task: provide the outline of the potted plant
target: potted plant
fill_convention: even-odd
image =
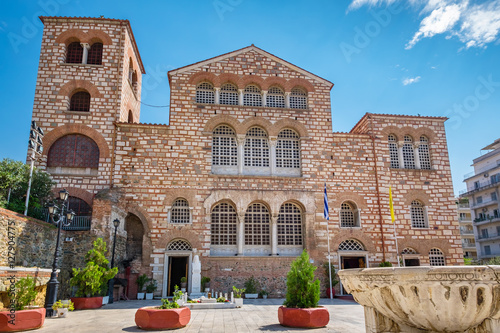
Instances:
[[[157,284],[156,280],[152,279],[150,279],[150,283],[146,286],[146,300],[152,300],[153,298],[154,293],[157,289]]]
[[[184,292],[186,291],[187,285],[187,278],[185,277],[181,277],[180,282],[181,280],[181,291]]]
[[[249,298],[247,299],[254,298],[258,298],[258,291],[257,293],[258,284],[257,280],[252,276],[245,282],[245,298]]]
[[[46,308],[33,307],[28,309],[29,305],[33,304],[37,295],[35,278],[30,277],[22,278],[16,282],[15,287],[16,291],[14,301],[9,305],[10,311],[0,311],[0,332],[17,331],[32,330],[43,326],[46,313]]]
[[[145,284],[149,281],[149,279],[146,274],[143,274],[137,277],[136,283],[138,287],[137,291],[138,291],[137,295],[137,299],[140,300],[144,299],[145,297],[145,293],[143,292]]]
[[[184,327],[188,324],[191,318],[191,310],[187,307],[180,307],[177,302],[182,299],[183,294],[176,285],[172,303],[167,299],[162,299],[162,305],[158,307],[144,307],[137,310],[135,317],[135,322],[138,327],[145,330],[162,330],[179,328]]]
[[[63,301],[60,300],[53,304],[52,309],[57,312],[57,317],[62,318],[66,317],[68,311],[73,311],[74,309],[74,304],[71,300],[67,300]]]
[[[201,280],[202,290],[206,292],[208,292],[210,289],[210,283],[211,279],[209,277],[204,276]]]
[[[263,298],[263,299],[267,299],[269,293],[265,290],[263,289],[259,292],[259,296]]]
[[[234,303],[236,307],[242,307],[243,303],[243,301],[242,294],[245,293],[245,288],[243,288],[239,289],[234,286],[231,288],[233,289],[234,297]]]
[[[337,276],[334,265],[332,263],[331,266],[331,273],[332,277],[331,281],[332,291],[331,289],[332,295],[334,298],[335,296],[335,286],[340,282],[337,278]],[[329,266],[327,261],[323,265],[325,275],[328,282],[328,284],[326,290],[326,294],[327,298],[330,298],[330,290],[329,271]]]
[[[117,267],[110,269],[108,266],[109,262],[104,255],[106,251],[106,243],[100,238],[99,238],[93,242],[93,249],[89,250],[85,256],[86,266],[82,269],[77,269],[73,268],[73,276],[70,280],[70,285],[77,287],[76,297],[72,297],[71,300],[74,304],[74,308],[78,310],[83,309],[92,309],[99,308],[103,305],[102,296],[99,296],[103,289],[103,285],[108,283],[108,281],[116,275],[118,271]]]
[[[393,266],[391,262],[385,261],[384,261],[380,263],[379,266],[380,267],[391,267]]]
[[[309,262],[309,257],[305,249],[301,254],[292,264],[287,276],[287,286],[286,299],[283,305],[278,310],[278,318],[281,325],[284,326],[302,328],[314,328],[323,327],[327,325],[329,321],[329,313],[327,309],[323,307],[318,307],[318,303],[320,298],[320,281],[314,277],[314,272],[317,268]]]

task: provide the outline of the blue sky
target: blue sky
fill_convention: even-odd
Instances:
[[[147,73],[143,85],[143,103],[162,106],[170,104],[167,71],[253,44],[334,83],[331,95],[334,131],[348,132],[366,112],[450,117],[446,127],[455,193],[464,188],[463,175],[471,171],[472,159],[481,155],[480,149],[500,137],[499,125],[500,87],[500,50],[499,41],[500,19],[500,1],[435,0],[267,1],[234,0],[178,1],[126,1],[33,0],[29,1],[2,1],[0,7],[0,82],[2,82],[0,134],[0,158],[25,159],[37,71],[42,31],[42,25],[36,17],[40,15],[73,16],[102,16],[130,20]],[[168,108],[141,107],[141,123],[168,123]]]

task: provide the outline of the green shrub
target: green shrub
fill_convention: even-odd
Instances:
[[[380,263],[379,266],[380,267],[391,267],[393,266],[391,262],[385,261],[384,261]]]
[[[205,276],[201,278],[201,283],[202,289],[203,291],[206,287],[204,286],[212,280],[208,277],[205,277]]]
[[[337,278],[337,276],[334,265],[332,264],[330,265],[331,269],[332,281],[331,280],[332,287],[333,287],[339,283],[339,281]],[[326,261],[323,265],[323,267],[327,280],[329,279],[329,263],[327,262]],[[330,286],[328,283],[328,287]]]
[[[305,249],[298,258],[292,262],[290,270],[287,276],[287,288],[286,299],[284,303],[285,307],[306,308],[312,308],[317,307],[320,297],[320,281],[314,277],[314,272],[317,268],[309,262],[309,257]]]
[[[500,265],[500,255],[499,257],[495,257],[490,259],[487,263],[487,265]]]
[[[25,277],[27,278],[22,278],[16,282],[15,286],[16,290],[15,299],[15,310],[23,310],[27,306],[34,302],[37,295],[37,291],[35,290],[36,286],[36,282],[34,278],[30,277]]]
[[[182,282],[180,283],[186,283],[187,282],[187,278],[185,277],[181,277],[180,281]]]
[[[149,284],[146,287],[146,292],[149,293],[154,293],[157,289],[157,284],[156,280],[152,279],[151,279]]]
[[[179,288],[176,284],[174,287],[175,290],[173,295],[172,302],[168,302],[170,301],[167,299],[163,299],[161,300],[162,304],[159,308],[162,309],[169,309],[180,308],[180,307],[177,302],[177,301],[181,299],[183,295],[183,292],[179,290]]]
[[[237,298],[241,298],[242,294],[245,293],[245,288],[243,288],[239,289],[234,286],[231,288],[233,289],[234,297]]]
[[[138,284],[138,292],[140,292],[144,290],[144,286],[149,280],[148,276],[145,274],[139,275],[136,281],[137,286]]]
[[[245,293],[250,294],[254,294],[258,292],[258,282],[252,275],[245,283]]]

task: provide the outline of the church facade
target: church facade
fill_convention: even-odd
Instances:
[[[168,296],[183,275],[188,278],[188,291],[192,290],[191,280],[192,262],[200,258],[202,275],[212,278],[212,288],[225,291],[253,276],[274,296],[283,295],[290,262],[306,248],[315,266],[327,262],[328,244],[335,268],[374,267],[385,261],[398,265],[462,265],[463,257],[453,192],[443,117],[365,114],[349,133],[334,133],[330,99],[332,83],[253,45],[168,72],[170,88],[170,120],[168,125],[140,123],[141,82],[145,72],[129,21],[99,18],[41,17],[44,29],[32,119],[45,131],[43,156],[36,165],[49,172],[57,183],[55,191],[66,188],[72,197],[71,205],[78,215],[89,217],[89,233],[111,240],[114,218],[120,219],[118,261],[132,266],[132,274],[145,273],[159,282],[158,295]],[[328,222],[323,215],[324,186],[327,190],[330,215]],[[389,187],[393,195],[395,224],[390,220]],[[317,276],[325,280],[321,266]]]

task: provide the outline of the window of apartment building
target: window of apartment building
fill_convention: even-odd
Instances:
[[[432,248],[429,252],[429,262],[431,266],[445,266],[445,258],[443,253],[440,249],[436,248]]]
[[[215,128],[213,133],[212,144],[212,164],[215,166],[237,166],[237,145],[236,136],[234,130],[230,127],[226,125],[221,125]]]
[[[388,137],[388,144],[390,156],[390,167],[393,168],[398,168],[400,167],[399,160],[399,154],[397,142],[397,138],[395,135],[391,134]]]
[[[170,211],[170,223],[177,224],[187,224],[191,222],[190,213],[190,208],[187,200],[183,198],[179,198],[174,201],[174,202]]]
[[[74,93],[73,94],[70,99],[69,111],[73,111],[88,112],[90,111],[90,104],[91,98],[90,94],[86,91],[78,91]]]
[[[274,86],[275,87],[270,87],[267,93],[266,101],[266,105],[267,107],[271,107],[284,108],[285,106],[285,97],[284,92],[281,88]]]
[[[210,104],[214,104],[215,102],[215,92],[214,88],[212,84],[208,82],[202,82],[197,86],[196,91],[196,103]]]
[[[47,162],[47,167],[59,167],[82,168],[90,168],[97,169],[99,165],[99,149],[96,143],[90,138],[86,136],[78,134],[71,134],[62,137],[55,141],[50,148],[48,153]]]
[[[487,255],[491,255],[491,249],[490,245],[485,245],[484,248],[484,254]]]
[[[500,226],[496,226],[497,236],[500,236]]]
[[[427,138],[428,137],[422,136],[420,138],[420,143],[418,147],[419,158],[420,164],[420,168],[423,169],[430,170],[431,168],[430,158],[429,147],[429,142]]]
[[[491,183],[494,184],[500,182],[500,173],[498,174],[497,174],[490,176]]]
[[[211,245],[237,245],[237,216],[235,208],[231,205],[227,203],[221,203],[212,208],[211,219]]]
[[[407,135],[404,136],[404,141],[402,149],[403,160],[405,169],[414,169],[416,168],[415,164],[415,160],[413,144],[413,140],[411,136]]]
[[[493,214],[494,218],[498,218],[499,217],[499,213],[498,209],[494,209],[496,210],[493,210]]]
[[[103,44],[98,42],[94,43],[93,43],[88,52],[87,64],[100,65],[102,64]]]
[[[238,89],[235,85],[230,83],[223,84],[220,90],[219,104],[228,105],[238,105],[239,103]]]
[[[262,128],[258,127],[251,127],[247,132],[245,140],[244,151],[244,167],[269,167],[269,162],[270,156],[268,140],[267,134]]]
[[[427,218],[425,210],[423,203],[417,200],[415,200],[411,202],[411,223],[413,228],[428,228]]]
[[[80,42],[72,42],[67,46],[66,53],[66,63],[71,63],[80,64],[82,63],[83,55],[83,47],[82,47]]]
[[[306,91],[302,89],[297,87],[292,89],[290,95],[290,108],[299,109],[307,109],[307,93]]]
[[[476,199],[476,203],[479,204],[483,203],[483,199],[482,196],[478,196]]]
[[[480,187],[480,182],[479,181],[475,181],[474,184],[474,188],[477,189]]]
[[[303,245],[302,236],[302,212],[300,208],[296,205],[292,203],[286,203],[281,206],[279,214],[277,223],[278,237],[278,245]]]
[[[341,204],[340,217],[340,226],[343,228],[355,227],[359,227],[360,226],[359,219],[359,215],[358,210],[356,206],[353,202],[346,201]]]
[[[488,233],[488,229],[486,228],[482,229],[481,230],[481,238],[487,238],[489,237]]]
[[[299,135],[294,131],[290,129],[284,129],[278,134],[278,138],[276,146],[276,167],[281,168],[293,168],[297,169],[300,168],[300,146]]]
[[[492,201],[496,201],[497,200],[497,196],[496,192],[492,192],[491,195],[491,199]]]
[[[243,97],[243,105],[246,106],[262,106],[262,95],[261,91],[259,87],[255,85],[249,85],[245,87]]]
[[[270,245],[270,215],[268,210],[266,206],[260,203],[256,203],[249,206],[245,214],[244,227],[244,233],[245,245]]]

